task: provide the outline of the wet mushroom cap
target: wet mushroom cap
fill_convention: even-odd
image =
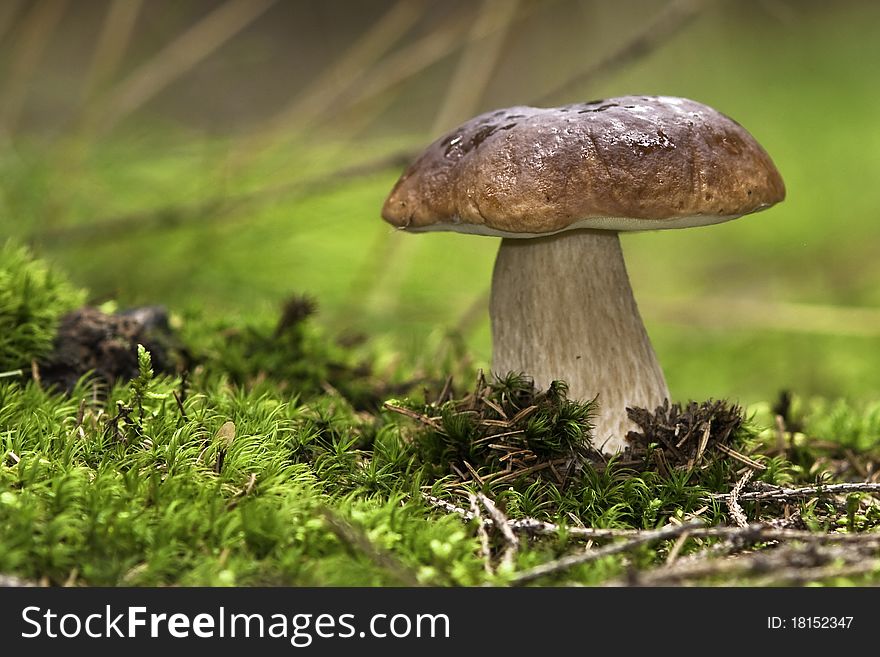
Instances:
[[[785,199],[783,180],[767,153],[741,125],[710,107],[685,98],[628,96],[554,108],[514,107],[479,115],[431,144],[398,180],[383,207],[382,217],[391,224],[412,231],[446,230],[509,237],[532,237],[578,228],[618,230],[649,230],[715,224],[766,208]]]

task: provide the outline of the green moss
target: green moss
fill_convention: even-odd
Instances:
[[[62,275],[52,269],[43,261],[35,259],[28,249],[7,241],[0,249],[0,372],[29,367],[32,360],[40,358],[50,350],[58,323],[63,314],[81,304],[85,294],[76,288]]]
[[[58,584],[73,582],[90,585],[504,585],[514,573],[583,548],[570,527],[650,529],[697,516],[712,524],[730,522],[723,497],[742,474],[742,463],[713,455],[686,467],[657,468],[648,448],[644,458],[616,457],[605,463],[591,448],[593,403],[569,400],[562,381],[539,391],[521,374],[484,381],[458,398],[449,384],[423,404],[408,396],[383,412],[360,403],[358,389],[381,395],[377,377],[360,379],[355,368],[327,368],[329,362],[356,362],[355,354],[303,318],[280,331],[266,324],[239,342],[217,333],[215,322],[191,321],[185,335],[204,350],[197,367],[184,378],[156,373],[148,350],[138,349],[139,375],[96,396],[93,379],[85,377],[67,395],[15,376],[0,379],[0,573]],[[793,399],[784,420],[799,426],[780,441],[769,404],[758,408],[746,419],[736,407],[715,402],[668,410],[654,420],[682,425],[696,439],[703,421],[717,422],[717,440],[765,466],[759,477],[763,483],[796,485],[819,481],[855,481],[877,461],[876,408]],[[513,569],[489,575],[481,555],[476,523],[431,506],[423,492],[468,508],[468,492],[485,491],[509,518],[539,518],[559,525],[555,534],[522,538]],[[880,514],[870,495],[851,495],[842,501],[823,498],[792,503],[743,503],[751,520],[795,515],[815,531],[871,532],[880,526]],[[592,562],[539,582],[596,584],[661,565],[674,547],[669,541]],[[708,547],[713,540],[689,540],[677,548],[682,557]],[[39,297],[60,304],[61,293]],[[495,551],[503,543],[493,534],[490,543]],[[29,267],[41,272],[43,266],[28,258]],[[868,574],[857,582],[876,581]]]

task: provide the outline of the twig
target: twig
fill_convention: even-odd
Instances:
[[[505,549],[502,555],[500,565],[501,569],[509,569],[513,567],[519,546],[519,541],[511,528],[508,520],[504,514],[497,508],[492,500],[480,492],[477,497],[489,514],[493,522],[495,527],[499,529],[505,541]]]
[[[376,546],[361,528],[355,526],[339,516],[328,507],[323,507],[320,512],[326,522],[328,527],[344,545],[348,546],[353,552],[363,554],[406,586],[419,586],[420,584],[415,574],[390,553]]]
[[[367,71],[379,60],[405,35],[422,14],[424,9],[423,3],[410,0],[399,0],[350,45],[341,55],[302,90],[283,108],[267,120],[257,133],[241,140],[225,165],[227,176],[254,161],[268,149],[279,142],[283,134],[295,128],[302,132],[329,110],[341,94],[354,83],[362,79]]]
[[[181,416],[181,418],[184,423],[188,422],[188,418],[185,409],[182,398],[181,397],[177,390],[172,390],[172,393]]]
[[[766,466],[752,459],[729,447],[720,443],[716,443],[714,446],[715,448],[747,466],[755,470],[766,470]]]
[[[678,557],[679,553],[690,536],[690,533],[685,533],[678,537],[668,555],[666,560],[666,564],[670,565],[674,563]]]
[[[870,478],[870,474],[862,463],[859,462],[857,454],[851,448],[845,448],[843,451],[845,457],[850,466],[856,471],[858,475],[866,480]]]
[[[837,577],[853,577],[880,571],[880,559],[865,559],[860,556],[857,562],[842,566],[834,565],[808,568],[798,567],[792,567],[774,570],[772,574],[751,582],[749,586],[760,587],[786,585],[800,585]]]
[[[3,102],[0,112],[0,130],[9,134],[13,133],[21,116],[32,80],[42,57],[62,17],[67,5],[67,0],[43,0],[31,4],[31,9],[26,15],[19,28],[20,36],[15,49],[10,70],[5,76],[7,83],[2,93]]]
[[[441,432],[444,430],[435,419],[409,409],[392,404],[389,402],[385,402],[382,407],[394,413],[400,414],[415,420],[437,431]]]
[[[485,571],[489,574],[495,574],[491,562],[491,553],[489,543],[489,537],[487,529],[492,523],[487,523],[480,512],[476,497],[473,493],[469,493],[470,509],[471,516],[479,521],[477,533],[480,543],[480,555],[483,560]]]
[[[705,6],[705,0],[671,0],[654,19],[633,37],[625,41],[621,46],[587,68],[575,74],[561,84],[545,93],[538,99],[538,103],[553,102],[560,97],[569,95],[572,91],[584,88],[599,78],[607,76],[633,62],[650,54],[663,45],[702,11]]]
[[[8,371],[0,372],[0,378],[11,378],[25,375],[25,372],[23,369],[18,369],[16,370],[12,370]]]
[[[557,535],[564,531],[571,537],[581,538],[586,540],[637,536],[641,534],[641,530],[576,527],[565,527],[552,523],[532,518],[523,518],[508,521],[509,526],[513,532],[534,536],[543,535]],[[476,517],[470,512],[449,502],[428,494],[422,494],[423,498],[430,504],[447,512],[459,515],[468,522]],[[482,519],[485,524],[494,525],[494,521],[490,519]]]
[[[207,220],[215,221],[243,211],[259,203],[267,203],[292,192],[302,190],[307,192],[323,188],[328,183],[369,175],[391,168],[402,168],[414,158],[413,151],[400,151],[353,167],[329,173],[314,180],[274,186],[232,198],[224,197],[209,199],[190,206],[171,206],[144,213],[106,219],[33,235],[30,240],[39,242],[94,241],[112,239],[122,236],[130,237],[132,231],[149,231]],[[375,68],[368,80],[361,80],[362,93],[347,101],[349,107],[384,91],[458,48],[461,36],[460,21],[450,22],[449,29],[436,31],[393,54]],[[637,47],[625,46],[621,49],[630,53],[628,58],[618,63],[617,68],[651,51]],[[515,17],[515,22],[522,22],[538,5],[528,5]],[[470,38],[481,38],[491,34],[497,29],[493,26],[484,33],[472,34]],[[326,120],[335,113],[324,113],[322,118]],[[537,98],[530,101],[537,104],[545,99]],[[601,63],[594,66],[590,70],[602,68]],[[672,5],[681,4],[683,0],[676,0]]]
[[[281,184],[233,196],[219,197],[188,205],[171,206],[158,209],[99,219],[88,223],[60,227],[32,234],[29,240],[48,244],[57,243],[88,242],[92,244],[109,241],[122,237],[130,238],[133,234],[196,224],[210,220],[213,226],[242,214],[247,210],[298,194],[309,194],[325,190],[352,179],[367,177],[394,168],[400,168],[412,159],[413,153],[401,151],[305,180]]]
[[[501,54],[505,39],[519,9],[520,0],[483,0],[481,8],[473,21],[467,45],[462,52],[448,88],[443,95],[445,99],[435,117],[431,133],[437,134],[449,129],[457,123],[468,118],[477,106]]]
[[[80,401],[78,406],[76,419],[74,427],[74,430],[79,430],[82,426],[85,419],[85,415],[87,406],[87,402],[84,396]]]
[[[438,61],[454,52],[463,44],[475,39],[482,39],[501,29],[509,29],[508,25],[486,24],[482,30],[473,29],[465,35],[463,28],[470,21],[463,21],[461,15],[456,15],[442,28],[437,30],[391,55],[374,68],[371,75],[362,79],[360,85],[343,106],[346,110],[354,107],[413,76]],[[546,8],[549,3],[557,0],[551,0],[543,3],[527,3],[512,21],[522,23],[535,11]],[[332,118],[336,114],[328,112],[323,119]]]
[[[701,462],[703,454],[707,446],[711,431],[711,421],[705,423],[698,448],[692,463],[689,461],[688,465],[689,469],[694,464],[698,464]]]
[[[451,398],[451,392],[453,380],[453,375],[450,374],[446,379],[443,387],[435,402],[435,406],[440,406]]]
[[[105,110],[95,126],[103,132],[109,131],[123,118],[139,108],[174,81],[230,40],[275,4],[276,0],[228,0],[194,25],[179,35],[152,58],[106,95]]]
[[[641,536],[624,541],[551,561],[521,572],[516,575],[510,580],[510,584],[515,586],[525,584],[539,578],[560,573],[573,567],[594,561],[609,556],[633,550],[644,545],[678,537],[687,532],[703,527],[703,523],[699,521],[692,521],[679,525],[669,525],[657,530],[643,532]]]
[[[142,4],[144,0],[112,0],[107,10],[92,56],[79,99],[80,106],[86,111],[96,93],[103,83],[111,78],[121,65],[124,53],[129,44]]]
[[[425,494],[423,492],[422,496],[430,505],[445,510],[446,512],[458,515],[468,521],[472,520],[477,517],[473,512],[431,495]],[[485,519],[481,519],[482,523],[491,525],[493,521]]]
[[[688,530],[692,538],[711,538],[734,539],[748,543],[775,541],[801,541],[819,544],[833,543],[880,544],[880,532],[868,533],[823,533],[779,527],[764,522],[750,523],[746,527],[732,526],[705,526],[700,522],[697,526]],[[619,538],[640,539],[654,535],[657,530],[616,529],[581,527],[564,527],[557,524],[532,518],[508,520],[509,527],[515,532],[534,536],[545,535],[558,535],[564,532],[569,537],[589,540]],[[472,520],[475,516],[466,510],[451,503],[431,495],[422,493],[422,497],[431,505],[461,516],[466,520]],[[484,522],[494,524],[492,520],[485,518]]]
[[[69,572],[68,576],[62,585],[62,587],[68,588],[76,586],[76,582],[79,575],[79,571],[77,567],[75,567]]]
[[[486,319],[490,296],[490,291],[487,285],[477,294],[456,321],[454,325],[454,332],[464,337],[468,336]]]
[[[784,417],[780,413],[775,416],[777,447],[778,453],[782,455],[786,455],[787,451],[785,437],[786,433],[786,429]]]
[[[562,465],[568,463],[570,459],[566,458],[562,458],[551,461],[548,461],[532,466],[497,476],[491,475],[485,478],[488,482],[490,479],[493,484],[513,480],[526,475],[546,469],[551,468],[556,465]]]
[[[486,397],[481,400],[481,402],[493,410],[505,420],[501,421],[483,420],[482,423],[487,426],[493,426],[510,427],[512,423],[508,419],[503,409],[497,404],[487,397]]]
[[[840,336],[880,337],[880,309],[867,307],[852,307],[824,304],[812,304],[785,302],[769,302],[765,300],[741,298],[725,299],[722,303],[712,298],[686,298],[646,299],[645,303],[640,305],[645,314],[661,321],[676,325],[707,328],[763,328],[795,333],[821,334]]]
[[[793,488],[785,488],[775,487],[770,490],[751,491],[740,494],[739,499],[743,501],[754,501],[758,500],[781,501],[806,499],[819,496],[828,496],[855,492],[880,493],[880,483],[843,483],[839,484],[820,484],[811,487]],[[710,495],[714,499],[724,499],[727,494],[720,493]]]
[[[755,470],[747,470],[732,488],[727,498],[727,505],[731,516],[739,527],[748,527],[748,519],[738,502],[738,498],[742,490],[751,479]]]
[[[480,476],[476,469],[466,460],[462,460],[463,464],[473,479],[480,487],[484,486],[485,482],[484,478]]]
[[[27,580],[11,575],[0,574],[0,587],[32,587],[41,586],[41,584]]]
[[[876,545],[850,545],[844,544],[829,547],[805,546],[787,546],[771,552],[754,552],[726,558],[712,558],[718,554],[708,555],[709,549],[681,560],[676,565],[660,567],[639,573],[633,573],[625,580],[614,580],[604,585],[609,586],[634,585],[643,586],[665,586],[714,577],[735,576],[738,582],[747,576],[769,574],[751,585],[805,582],[835,576],[843,576],[873,571],[880,563],[878,559],[865,560],[876,552]],[[845,565],[833,564],[842,560]]]
[[[704,530],[692,532],[694,536],[733,538],[739,538],[754,542],[779,541],[799,541],[817,544],[832,543],[843,543],[880,545],[880,533],[875,532],[855,533],[822,533],[805,530],[778,528],[763,523],[752,523],[745,527],[709,527]]]

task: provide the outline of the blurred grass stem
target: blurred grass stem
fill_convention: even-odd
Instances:
[[[247,137],[235,149],[227,166],[233,170],[239,170],[255,160],[293,128],[303,130],[320,118],[356,80],[360,78],[404,36],[423,13],[424,3],[410,0],[399,0],[390,10],[377,21],[314,80],[255,134]]]
[[[431,134],[437,134],[469,118],[476,110],[503,50],[504,43],[520,6],[519,0],[484,0],[480,12],[472,26],[467,46],[462,52],[457,66],[431,130]]]
[[[67,0],[44,0],[33,4],[22,22],[20,35],[13,53],[11,69],[2,96],[2,109],[0,109],[0,129],[10,135],[14,134],[22,113],[30,85],[45,51],[66,8]]]
[[[111,130],[124,118],[141,107],[159,93],[229,41],[275,4],[276,0],[228,0],[193,26],[181,33],[154,56],[103,97],[103,109],[95,119],[97,123],[86,127],[104,134]]]
[[[581,93],[599,79],[606,77],[647,56],[664,45],[702,11],[706,8],[712,0],[673,0],[664,6],[654,19],[633,36],[625,40],[620,47],[570,77],[562,83],[545,92],[536,100],[536,104],[553,104]]]
[[[101,86],[111,79],[121,66],[126,51],[129,45],[136,21],[144,0],[113,0],[108,7],[92,56],[91,62],[81,92],[80,105],[83,110],[88,111],[88,106],[95,97]]]

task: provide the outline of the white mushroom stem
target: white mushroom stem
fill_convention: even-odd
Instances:
[[[594,445],[611,454],[624,449],[626,432],[635,427],[627,418],[626,407],[638,406],[653,409],[669,397],[663,374],[642,322],[630,285],[617,233],[613,231],[575,230],[539,238],[502,240],[494,268],[490,309],[493,335],[493,372],[503,375],[510,371],[523,372],[533,377],[537,386],[546,387],[555,379],[568,382],[570,398],[584,400],[598,396],[599,409],[595,420]]]

